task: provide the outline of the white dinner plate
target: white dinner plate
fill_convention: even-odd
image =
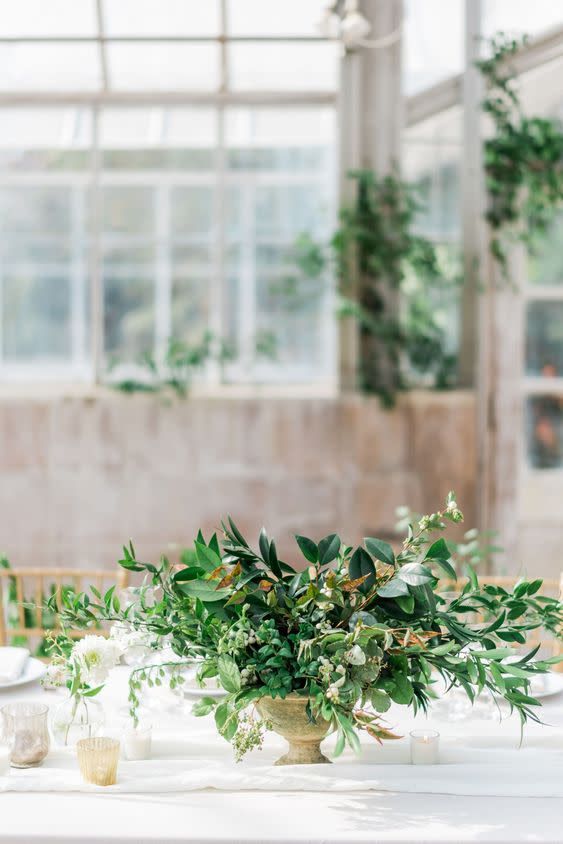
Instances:
[[[192,676],[187,677],[186,681],[183,685],[182,689],[184,696],[191,699],[194,698],[209,697],[217,699],[223,698],[227,694],[223,688],[219,686],[215,678],[210,678],[205,680],[205,687],[200,687],[195,680],[195,671]]]
[[[563,691],[563,674],[558,674],[552,672],[533,678],[531,682],[531,695],[537,699],[543,699],[558,694]]]
[[[19,686],[38,680],[45,674],[47,666],[37,658],[29,657],[20,676],[15,680],[5,683],[0,683],[0,690],[2,690]]]

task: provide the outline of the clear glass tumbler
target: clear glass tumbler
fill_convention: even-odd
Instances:
[[[4,735],[11,747],[11,766],[18,768],[26,768],[40,765],[47,755],[50,744],[47,717],[49,707],[40,703],[23,702],[5,705],[1,710],[4,724],[3,729]]]
[[[79,740],[76,745],[79,765],[82,776],[86,782],[102,786],[108,786],[116,783],[118,762],[120,753],[120,741],[102,736]]]

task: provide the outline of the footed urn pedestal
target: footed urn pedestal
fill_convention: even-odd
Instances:
[[[274,765],[313,764],[331,763],[329,759],[321,752],[320,745],[329,730],[330,723],[319,716],[314,723],[310,721],[306,712],[306,708],[309,698],[292,693],[284,699],[267,697],[261,698],[257,705],[260,715],[271,723],[273,731],[284,737],[289,745],[289,751],[276,761]]]

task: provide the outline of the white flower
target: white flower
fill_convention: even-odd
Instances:
[[[365,664],[366,660],[366,656],[360,646],[356,644],[343,655],[347,662],[353,665],[361,665]]]
[[[115,640],[107,639],[102,636],[89,635],[78,641],[72,649],[71,657],[79,669],[81,680],[90,685],[100,685],[104,683],[111,668],[116,665],[121,655],[121,649]]]
[[[456,511],[458,508],[457,502],[453,499],[447,502],[447,511],[451,513],[452,512]]]

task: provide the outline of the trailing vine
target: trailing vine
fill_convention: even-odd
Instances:
[[[563,125],[556,119],[525,115],[522,108],[514,69],[510,61],[526,42],[526,38],[517,40],[500,33],[490,41],[491,56],[476,63],[487,85],[487,93],[481,108],[492,120],[494,132],[484,143],[484,162],[488,200],[486,218],[491,228],[490,251],[500,267],[504,277],[508,275],[507,250],[508,242],[516,237],[532,252],[537,236],[546,232],[563,200]]]
[[[334,264],[340,283],[339,317],[356,319],[360,331],[359,380],[363,392],[378,395],[385,406],[393,406],[398,392],[407,388],[413,372],[431,374],[436,387],[444,389],[452,385],[456,358],[447,352],[445,333],[437,318],[430,293],[453,285],[454,280],[446,276],[440,264],[438,250],[433,243],[416,233],[415,222],[421,207],[416,187],[405,182],[395,173],[380,177],[368,170],[353,171],[350,176],[356,183],[355,203],[341,210],[339,226],[326,249],[302,236],[294,256],[302,280],[286,285],[290,291],[307,281],[320,278],[329,262]]]

